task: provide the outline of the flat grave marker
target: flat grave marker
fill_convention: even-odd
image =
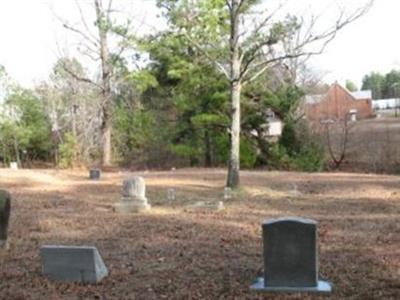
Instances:
[[[42,260],[42,273],[43,275],[56,280],[68,282],[75,282],[93,284],[100,282],[105,277],[108,275],[108,271],[96,247],[86,246],[69,246],[49,245],[41,246],[40,253]]]

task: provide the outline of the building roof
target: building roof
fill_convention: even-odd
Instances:
[[[370,90],[360,90],[362,91],[350,92],[350,93],[354,98],[358,100],[361,99],[372,99],[372,91]]]
[[[313,104],[321,102],[326,95],[325,94],[321,94],[319,95],[307,95],[305,96],[305,100],[306,104]]]
[[[337,85],[344,90],[351,96],[355,99],[353,100],[359,100],[372,99],[372,91],[370,90],[365,90],[353,92],[350,92],[349,90],[342,86],[337,83],[335,83],[329,88],[331,88],[336,85]],[[305,103],[308,104],[315,104],[321,102],[329,92],[325,93],[327,94],[313,95],[306,95],[305,98]]]

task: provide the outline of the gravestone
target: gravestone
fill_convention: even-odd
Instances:
[[[332,288],[330,283],[318,279],[318,259],[317,236],[317,222],[313,220],[293,217],[286,218],[274,219],[265,221],[262,225],[263,236],[264,278],[259,278],[256,283],[250,287],[254,290],[269,292],[331,292]]]
[[[4,190],[0,190],[0,248],[5,248],[7,247],[8,227],[10,215],[11,205],[11,198],[10,194],[6,191]]]
[[[224,202],[222,201],[215,202],[211,201],[198,201],[186,207],[186,210],[191,211],[221,211],[225,209]]]
[[[169,188],[167,191],[167,199],[170,205],[176,200],[176,192],[174,188]]]
[[[41,247],[40,252],[42,263],[42,273],[43,275],[53,279],[68,282],[75,282],[92,284],[100,282],[105,277],[108,275],[108,271],[96,247],[82,246],[65,246],[47,245]]]
[[[18,163],[16,162],[10,162],[10,169],[13,170],[18,170]]]
[[[230,200],[232,197],[232,189],[229,187],[225,187],[224,190],[224,200]]]
[[[121,202],[114,205],[114,210],[121,213],[140,212],[147,210],[151,208],[145,195],[145,182],[143,178],[137,176],[123,181],[123,190],[122,195]]]
[[[89,178],[92,180],[98,180],[100,179],[101,171],[98,169],[91,169],[89,172]]]

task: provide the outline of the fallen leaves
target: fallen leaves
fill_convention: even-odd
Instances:
[[[215,299],[264,299],[263,295],[251,293],[248,287],[254,279],[262,274],[263,263],[261,233],[261,224],[264,219],[288,215],[314,218],[319,222],[320,274],[335,284],[335,291],[330,299],[400,299],[399,277],[400,263],[400,200],[398,196],[400,177],[353,174],[310,174],[279,172],[243,172],[242,180],[244,187],[235,197],[224,203],[226,208],[223,212],[203,211],[186,212],[184,208],[199,201],[223,201],[224,170],[177,170],[173,172],[151,172],[144,174],[147,185],[147,196],[153,207],[147,214],[117,215],[110,207],[120,200],[123,175],[131,174],[110,173],[95,184],[87,180],[87,174],[63,172],[20,170],[9,175],[7,170],[1,170],[2,187],[10,190],[13,197],[13,208],[10,229],[10,250],[0,254],[0,299]],[[96,245],[111,273],[100,284],[92,286],[55,282],[41,276],[39,247],[44,244]],[[268,299],[316,299],[314,295],[282,295],[268,295]],[[167,199],[168,188],[176,188],[176,198],[172,204]],[[295,185],[301,193],[294,197],[291,188]]]

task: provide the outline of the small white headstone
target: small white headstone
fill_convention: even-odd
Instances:
[[[10,162],[10,169],[13,170],[18,170],[18,163],[16,162]]]
[[[121,202],[114,205],[114,210],[118,212],[124,213],[135,212],[140,212],[151,208],[145,195],[145,180],[141,177],[134,177],[129,179],[124,180],[123,184],[123,188]]]
[[[169,190],[168,188],[167,194],[167,198],[170,204],[175,201],[176,197],[176,192],[174,188],[170,188]]]
[[[228,200],[232,198],[232,189],[229,187],[225,187],[224,190],[224,200]]]

